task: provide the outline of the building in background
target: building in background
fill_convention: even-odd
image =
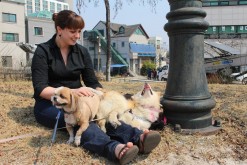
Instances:
[[[155,49],[156,49],[156,53],[155,62],[157,68],[160,68],[169,63],[169,61],[167,57],[167,49],[166,51],[165,46],[163,42],[161,37],[150,37],[148,43],[154,45]]]
[[[247,0],[203,0],[203,10],[205,10],[207,14],[206,18],[204,19],[209,23],[209,27],[206,32],[205,37],[206,40],[213,41],[217,41],[228,45],[235,48],[240,49],[240,50],[242,54],[246,54],[247,52]]]
[[[0,33],[1,37],[0,46],[0,55],[1,59],[0,64],[0,68],[5,69],[11,69],[18,70],[23,68],[27,66],[30,66],[33,54],[33,50],[35,49],[35,45],[46,41],[52,37],[55,33],[54,23],[52,20],[52,13],[61,11],[61,10],[73,8],[73,0],[0,0]],[[82,39],[78,41],[82,44]]]
[[[203,0],[203,10],[205,10],[207,14],[205,20],[209,23],[209,27],[205,34],[205,44],[204,48],[205,52],[206,70],[212,72],[216,71],[224,74],[225,75],[229,75],[234,72],[242,72],[246,70],[247,62],[247,0]],[[212,67],[207,67],[207,65],[210,66]]]
[[[23,68],[26,64],[26,53],[19,48],[16,44],[20,42],[25,42],[25,13],[24,15],[25,9],[25,0],[1,0],[0,3],[0,39],[1,37],[0,44],[0,70],[7,69],[12,69],[17,70]]]
[[[73,0],[24,0],[26,1],[25,8],[25,14],[27,15],[42,11],[50,11],[52,13],[56,13],[62,10],[68,9],[72,7],[73,5]]]
[[[110,25],[111,43],[112,67],[119,67],[124,66],[128,67],[128,71],[132,74],[139,74],[141,68],[144,61],[150,60],[155,62],[156,56],[156,49],[154,45],[148,43],[149,39],[148,35],[144,29],[141,24],[130,25],[111,23]],[[106,38],[105,40],[106,32],[106,26],[104,21],[99,21],[93,29],[88,31],[84,31],[84,42],[83,40],[84,46],[88,49],[94,64],[94,69],[104,71],[106,62]]]
[[[26,47],[30,46],[32,47],[40,43],[46,42],[48,40],[55,34],[55,30],[54,23],[52,19],[53,12],[54,13],[56,13],[62,10],[66,10],[72,8],[73,8],[73,0],[24,0],[26,1],[25,10],[26,17],[25,21],[26,25]],[[30,66],[33,55],[33,53],[28,50],[27,55],[27,64]],[[77,42],[81,43],[82,39]]]

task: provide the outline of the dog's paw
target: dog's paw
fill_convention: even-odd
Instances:
[[[100,127],[103,132],[106,133],[106,128],[104,127]]]
[[[121,125],[121,122],[117,121],[114,121],[110,122],[112,126],[116,129],[117,127]]]
[[[78,147],[80,144],[81,140],[81,136],[75,136],[74,144]]]
[[[74,142],[74,137],[70,137],[68,141],[67,140],[67,144],[70,144]]]

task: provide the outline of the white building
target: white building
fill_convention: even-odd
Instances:
[[[157,37],[158,36],[154,37],[150,37],[148,43],[154,45],[156,50],[156,56],[155,60],[156,66],[157,68],[161,68],[162,67],[168,63],[169,63],[169,59],[168,61],[166,54],[167,56],[167,51],[164,47],[162,39],[162,37]]]
[[[73,0],[2,0],[0,3],[0,12],[1,16],[0,21],[0,34],[2,39],[0,46],[0,53],[1,59],[0,68],[9,69],[15,69],[19,70],[26,66],[30,65],[33,54],[34,53],[30,53],[30,45],[35,47],[35,45],[44,42],[48,40],[55,34],[55,30],[54,23],[52,20],[52,13],[61,11],[61,10],[73,8]],[[82,43],[82,38],[79,42]]]
[[[27,15],[41,11],[49,11],[53,13],[56,13],[62,10],[68,9],[73,7],[73,0],[24,0],[26,1],[25,8],[25,14]]]
[[[20,69],[26,65],[26,53],[16,45],[17,43],[21,42],[25,42],[25,13],[24,15],[25,9],[25,0],[1,0],[0,3],[0,39],[1,37],[0,44],[0,69],[13,69],[17,70]]]
[[[112,23],[110,25],[111,30],[110,35],[111,33],[111,44],[112,64],[119,66],[124,65],[128,67],[129,71],[135,73],[139,74],[143,63],[143,61],[149,60],[154,61],[156,54],[154,45],[148,43],[149,37],[143,28],[141,24],[132,25],[128,25]],[[94,66],[96,70],[100,67],[99,70],[103,70],[106,63],[106,42],[105,38],[106,34],[106,29],[105,22],[99,21],[95,27],[90,31],[85,31],[83,35],[84,37],[84,46],[88,48],[89,52],[94,63]],[[98,63],[98,58],[99,60],[99,66]]]

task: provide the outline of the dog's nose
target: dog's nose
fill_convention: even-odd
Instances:
[[[53,97],[53,100],[56,101],[57,101],[57,97]]]

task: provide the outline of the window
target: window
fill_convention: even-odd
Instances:
[[[17,22],[16,19],[16,14],[4,13],[2,13],[3,21],[4,22],[11,22],[16,23]]]
[[[116,43],[114,42],[113,41],[112,45],[115,49],[116,46]]]
[[[33,13],[32,2],[32,0],[28,0],[26,1],[27,9],[27,13],[28,15],[32,13]]]
[[[239,5],[247,5],[247,0],[240,0],[239,3]]]
[[[19,40],[19,34],[13,33],[2,33],[2,41],[7,41],[18,42]]]
[[[34,35],[43,35],[43,28],[41,27],[34,27]]]
[[[122,25],[119,29],[119,34],[124,34],[125,33],[125,29]]]
[[[12,67],[12,57],[10,56],[4,56],[0,57],[3,59],[1,59],[2,65],[2,67]]]
[[[210,2],[207,1],[202,3],[204,4],[202,5],[203,7],[210,6]]]
[[[223,32],[225,31],[225,26],[223,26],[221,27]]]
[[[48,10],[48,4],[47,0],[43,0],[43,10],[49,11]]]
[[[61,11],[62,9],[62,5],[61,4],[57,4],[57,12]]]
[[[40,1],[39,0],[35,0],[35,10],[36,12],[40,11]]]
[[[227,1],[221,1],[220,4],[222,6],[228,6],[229,4],[229,2]]]
[[[213,27],[213,32],[216,32],[217,28],[215,27]]]
[[[216,1],[212,2],[210,2],[210,6],[218,6],[218,2]]]
[[[247,0],[203,0],[203,7],[216,6],[232,6],[243,5],[247,5]]]
[[[68,10],[68,5],[64,5],[64,9],[63,7],[64,10]]]
[[[125,47],[125,42],[122,42],[121,45],[123,47]]]
[[[54,2],[50,2],[50,11],[53,13],[55,13],[55,3]]]

